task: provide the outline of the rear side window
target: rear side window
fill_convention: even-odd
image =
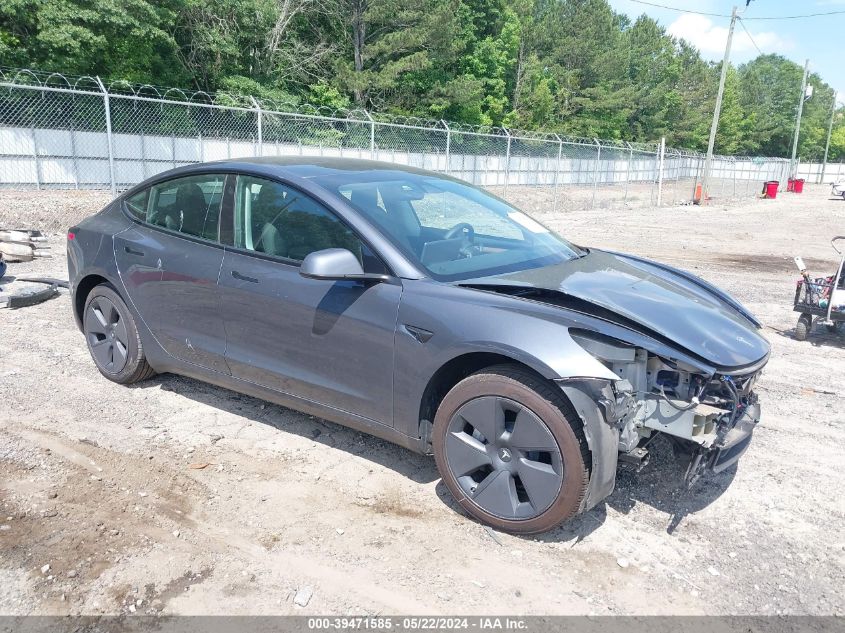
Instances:
[[[143,222],[184,234],[209,240],[217,241],[221,206],[225,176],[218,174],[207,174],[170,180],[153,186],[128,198],[126,204],[128,212]]]
[[[149,189],[146,189],[126,199],[126,207],[130,214],[142,221],[146,221],[146,217],[149,197]]]

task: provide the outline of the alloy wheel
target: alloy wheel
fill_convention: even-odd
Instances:
[[[530,519],[546,511],[557,498],[562,485],[564,469],[560,449],[548,426],[528,408],[511,399],[495,396],[482,396],[467,402],[456,411],[449,424],[445,445],[445,450],[448,466],[467,498],[486,512],[505,519],[516,520]]]
[[[109,298],[102,296],[97,296],[90,303],[85,315],[85,329],[87,340],[93,356],[98,365],[102,370],[112,374],[118,374],[126,365],[128,352],[128,335],[126,326],[116,305]]]

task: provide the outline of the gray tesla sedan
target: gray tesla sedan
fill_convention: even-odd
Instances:
[[[639,469],[648,461],[650,441],[661,434],[670,439],[680,459],[688,460],[687,481],[732,467],[748,446],[761,413],[753,387],[771,351],[754,317],[732,297],[689,273],[637,257],[573,245],[498,197],[454,178],[393,164],[347,159],[265,158],[199,164],[162,173],[136,186],[68,232],[68,259],[74,314],[98,369],[106,378],[126,385],[166,371],[181,374],[325,418],[433,456],[444,482],[466,512],[486,524],[515,533],[538,533],[596,505],[613,491],[618,466]]]

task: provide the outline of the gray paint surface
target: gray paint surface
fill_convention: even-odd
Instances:
[[[340,196],[321,189],[309,178],[327,170],[377,171],[399,167],[367,161],[275,158],[220,162],[182,168],[161,174],[143,185],[190,173],[248,173],[284,182],[312,196],[345,220],[385,263],[390,273],[386,282],[306,280],[291,263],[177,236],[127,218],[121,203],[134,189],[74,229],[78,237],[69,243],[69,274],[74,291],[90,274],[104,277],[118,289],[139,319],[139,331],[150,363],[156,370],[180,373],[318,415],[423,452],[429,449],[421,430],[420,407],[428,383],[443,365],[468,354],[495,354],[525,365],[551,381],[579,378],[614,379],[614,374],[570,337],[570,329],[595,331],[708,374],[764,363],[770,350],[751,320],[734,301],[689,277],[643,260],[598,251],[559,265],[451,284],[432,280]],[[598,408],[583,406],[585,425],[594,425],[596,450],[608,454],[607,425],[596,419]],[[591,505],[612,489],[612,466],[601,470],[601,491],[590,494]],[[538,291],[515,297],[514,289]]]

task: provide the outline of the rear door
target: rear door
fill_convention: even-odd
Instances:
[[[171,179],[154,185],[149,189],[144,214],[133,213],[145,223],[130,231],[119,236],[128,243],[116,245],[116,251],[126,264],[134,259],[143,260],[150,274],[135,292],[137,308],[159,343],[168,353],[181,360],[229,374],[225,359],[225,334],[217,282],[223,258],[223,249],[219,239],[220,219],[227,175],[211,173]],[[131,244],[133,232],[142,238]]]
[[[369,283],[305,279],[298,274],[300,261],[311,252],[328,248],[346,248],[358,256],[367,272],[387,273],[386,267],[356,234],[332,212],[296,188],[252,176],[239,176],[235,194],[234,248],[227,249],[220,276],[220,287],[227,334],[226,358],[234,376],[270,388],[375,420],[387,425],[393,425],[393,351],[397,314],[402,288],[401,283]]]
[[[165,247],[158,233],[147,230],[144,226],[133,224],[130,228],[115,235],[113,242],[115,260],[124,286],[128,294],[128,299],[141,319],[152,332],[156,332],[158,314],[154,308],[154,297],[157,292],[162,275],[162,264]],[[124,201],[126,211],[137,220],[145,222],[151,189],[147,188]]]

